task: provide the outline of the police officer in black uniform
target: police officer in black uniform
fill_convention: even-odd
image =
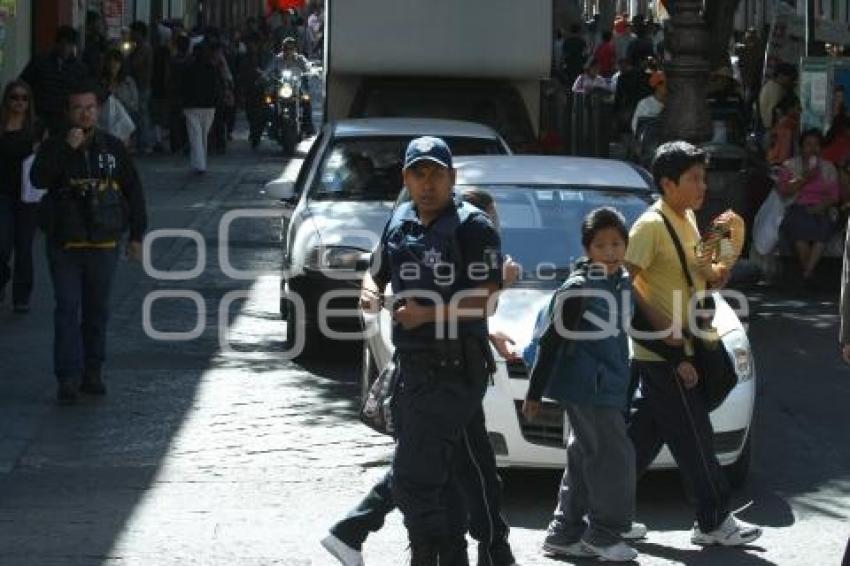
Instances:
[[[484,212],[458,199],[453,191],[455,176],[450,148],[440,138],[424,137],[413,140],[406,151],[403,175],[412,200],[399,206],[387,226],[373,260],[372,272],[365,277],[360,307],[372,311],[379,305],[382,289],[391,281],[393,286],[393,340],[401,373],[393,405],[397,442],[392,471],[392,496],[403,514],[410,540],[412,566],[451,566],[468,564],[465,537],[467,513],[452,461],[456,451],[462,449],[463,431],[479,410],[494,365],[488,343],[487,321],[502,280],[502,260],[499,236]]]

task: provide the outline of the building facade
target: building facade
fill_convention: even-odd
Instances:
[[[241,28],[247,18],[263,16],[266,10],[266,0],[205,0],[198,2],[199,10],[199,16],[205,25],[210,25],[225,29],[230,28]]]
[[[736,22],[738,30],[750,27],[762,28],[766,25],[770,25],[779,7],[781,0],[740,0]],[[815,0],[816,17],[825,22],[846,24],[850,23],[850,0]],[[782,2],[799,15],[805,17],[806,0],[797,0],[789,2]]]
[[[31,58],[32,50],[32,33],[33,25],[32,2],[28,0],[6,0],[0,2],[0,85],[4,86],[8,81],[17,77]]]

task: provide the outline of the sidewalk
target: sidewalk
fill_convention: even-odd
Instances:
[[[153,228],[190,228],[201,233],[206,244],[207,268],[192,281],[154,281],[136,264],[121,262],[113,296],[106,376],[110,395],[103,401],[88,400],[75,407],[56,407],[51,369],[52,296],[43,255],[39,253],[34,312],[23,318],[0,314],[0,385],[6,393],[0,399],[2,442],[0,484],[0,562],[3,566],[69,564],[204,564],[330,564],[317,542],[330,520],[345,511],[382,471],[389,458],[388,440],[353,425],[357,348],[335,348],[334,355],[348,361],[304,368],[280,359],[285,328],[278,314],[279,220],[245,218],[232,224],[228,255],[236,268],[265,271],[261,277],[241,282],[223,276],[218,259],[219,219],[230,209],[275,207],[261,192],[265,181],[278,175],[284,163],[270,143],[254,155],[241,140],[229,155],[213,157],[210,174],[201,179],[189,176],[182,158],[156,156],[140,160]],[[195,341],[157,342],[144,335],[141,306],[148,292],[169,289],[200,292],[206,307],[205,333]],[[159,331],[188,331],[196,324],[196,306],[188,299],[161,299],[152,308],[152,325]],[[197,259],[195,245],[189,238],[158,241],[153,248],[153,265],[160,270],[192,269]],[[242,291],[248,298],[225,309],[234,354],[221,353],[218,330],[220,301],[231,291]],[[397,563],[405,552],[398,518],[386,534],[388,563]]]
[[[55,382],[52,372],[52,320],[53,298],[46,262],[43,236],[39,233],[35,242],[36,284],[32,300],[33,311],[27,316],[13,314],[8,304],[0,306],[0,385],[5,393],[0,397],[0,474],[11,471],[19,455],[38,430],[39,424],[52,410]],[[212,172],[205,180],[189,176],[185,157],[166,155],[137,159],[148,202],[151,228],[172,227],[185,227],[203,222],[221,199],[222,190],[240,181],[243,169],[233,167],[244,160],[244,153],[214,158]],[[112,296],[113,314],[110,330],[110,351],[115,351],[121,340],[120,319],[116,320],[115,312],[141,300],[137,283],[145,277],[141,265],[120,261]],[[170,250],[159,257],[173,255],[189,243],[183,240],[170,240]]]

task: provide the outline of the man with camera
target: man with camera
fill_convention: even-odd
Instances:
[[[99,109],[98,88],[95,83],[85,82],[72,86],[67,99],[67,131],[49,138],[37,153],[31,172],[32,185],[48,191],[39,208],[39,222],[46,235],[47,255],[55,294],[54,335],[54,369],[58,382],[58,401],[62,404],[75,403],[79,393],[102,396],[106,392],[101,373],[105,352],[109,294],[118,257],[118,242],[129,229],[128,256],[141,260],[142,239],[147,223],[145,201],[139,176],[122,142],[96,127]]]

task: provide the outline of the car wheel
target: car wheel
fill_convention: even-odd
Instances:
[[[366,340],[363,343],[363,349],[361,375],[360,400],[362,404],[365,400],[372,385],[378,377],[378,371],[373,358],[370,352]]]
[[[300,353],[295,356],[295,359],[307,359],[314,356],[319,348],[322,337],[315,322],[311,322],[306,317],[302,320],[297,317],[296,310],[290,301],[286,299],[282,299],[282,304],[285,303],[286,307],[281,309],[284,318],[286,322],[286,337],[284,343],[284,347],[287,352],[291,351],[299,341],[301,335],[304,337],[303,347]]]
[[[748,437],[740,454],[738,459],[732,464],[725,467],[725,471],[730,485],[733,489],[738,489],[744,486],[748,478],[752,455],[751,444],[752,446],[752,431],[749,431]]]

